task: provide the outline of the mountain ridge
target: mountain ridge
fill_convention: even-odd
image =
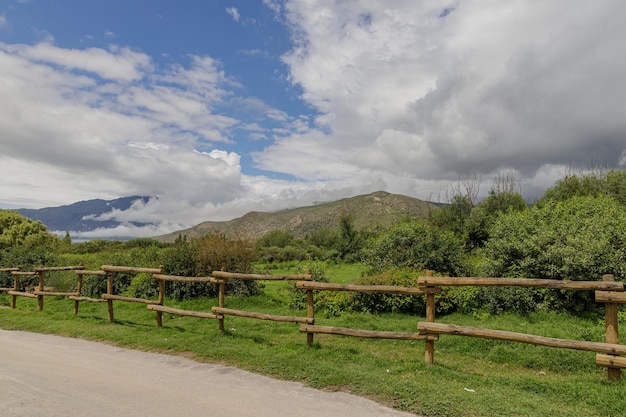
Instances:
[[[85,232],[94,230],[100,228],[114,228],[122,223],[115,220],[94,220],[99,216],[115,209],[123,211],[128,209],[136,202],[140,200],[144,203],[148,201],[150,197],[135,196],[131,196],[110,200],[96,199],[80,201],[67,205],[37,209],[18,209],[14,210],[24,216],[33,220],[41,221],[51,232]],[[132,222],[136,226],[142,226],[148,223]]]
[[[293,234],[295,238],[305,238],[312,232],[323,228],[334,229],[338,227],[340,218],[345,215],[352,216],[355,228],[362,229],[379,230],[405,219],[425,219],[433,209],[438,208],[435,204],[399,194],[392,194],[381,190],[370,194],[356,196],[335,201],[273,212],[265,212],[251,211],[238,218],[227,221],[206,221],[187,229],[155,237],[155,239],[164,242],[172,242],[181,237],[192,239],[200,237],[210,233],[220,233],[229,238],[256,239],[273,230],[282,230]]]

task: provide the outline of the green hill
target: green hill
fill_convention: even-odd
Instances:
[[[203,236],[208,233],[224,233],[228,238],[256,239],[273,230],[280,230],[290,232],[297,238],[305,238],[313,231],[325,228],[336,229],[342,216],[349,215],[353,217],[355,227],[359,229],[380,230],[405,219],[415,219],[426,218],[432,209],[437,208],[434,204],[407,196],[378,191],[368,195],[363,195],[327,203],[270,213],[262,212],[250,212],[239,218],[228,221],[218,222],[207,221],[188,229],[157,237],[155,239],[166,242],[172,242],[179,236],[185,236],[189,239]]]

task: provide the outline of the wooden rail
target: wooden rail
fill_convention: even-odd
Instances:
[[[589,351],[614,355],[626,355],[626,345],[606,343],[553,338],[528,334],[513,332],[470,327],[451,324],[420,322],[417,329],[424,334],[442,334],[466,336],[516,342],[550,347]]]
[[[282,322],[307,323],[314,324],[314,318],[293,316],[273,315],[269,314],[245,311],[218,307],[212,307],[212,312],[223,315],[231,315],[243,317]]]
[[[365,338],[395,339],[400,340],[427,340],[434,341],[439,339],[438,335],[434,334],[425,334],[409,332],[376,331],[327,326],[311,325],[300,325],[300,332],[330,334]]]
[[[298,280],[312,281],[313,279],[312,275],[308,274],[279,275],[270,275],[252,274],[234,273],[222,271],[213,271],[212,274],[215,277],[226,279],[254,280],[291,280],[300,281]]]
[[[217,314],[204,312],[187,310],[174,308],[161,305],[148,305],[147,307],[148,309],[156,312],[167,313],[175,315],[195,317],[198,318],[219,319],[220,315]],[[160,325],[162,327],[162,320]]]
[[[367,293],[390,293],[410,295],[417,295],[436,294],[442,292],[441,288],[421,288],[396,286],[374,285],[339,284],[319,282],[296,282],[296,288],[305,290],[309,289],[312,290],[341,291]]]
[[[116,273],[124,272],[136,274],[143,273],[151,274],[152,276],[163,273],[163,267],[157,268],[136,267],[128,266],[122,266],[102,265],[101,270],[105,272],[107,279],[107,291],[105,294],[101,294],[101,298],[107,302],[108,312],[108,319],[112,324],[114,321],[114,306],[113,301],[133,302],[138,303],[161,305],[164,303],[161,295],[159,296],[159,300],[150,300],[141,298],[129,297],[114,294],[114,278]],[[157,312],[157,316],[161,316],[162,312]]]
[[[188,277],[184,276],[168,275],[160,273],[156,273],[151,275],[159,281],[159,295],[158,297],[159,303],[155,305],[148,305],[147,308],[152,311],[156,311],[156,321],[158,327],[162,327],[162,314],[165,313],[200,318],[223,320],[223,316],[219,314],[180,309],[163,306],[165,298],[165,282],[172,282],[201,283],[223,284],[223,280],[211,276],[203,277]]]
[[[312,281],[313,277],[308,270],[306,274],[280,275],[271,275],[251,274],[235,273],[227,272],[223,271],[213,271],[211,275],[222,280],[219,287],[218,307],[212,307],[212,312],[220,315],[219,324],[220,331],[224,333],[224,315],[230,315],[265,320],[284,322],[291,322],[313,324],[315,323],[314,314],[314,310],[309,306],[307,309],[307,317],[285,316],[268,314],[259,312],[252,312],[240,310],[227,309],[224,305],[225,301],[225,281],[229,279],[248,280],[287,281]],[[307,299],[309,304],[313,302],[313,291],[307,288]],[[312,343],[312,333],[308,333],[307,339]]]
[[[442,288],[432,287],[420,288],[412,287],[377,285],[336,284],[334,283],[312,282],[300,281],[296,283],[296,288],[312,292],[312,290],[325,291],[342,291],[364,293],[378,293],[399,294],[419,296],[427,295],[427,300],[442,291]],[[313,337],[314,333],[330,334],[366,338],[400,339],[403,340],[426,340],[426,351],[428,356],[429,347],[434,341],[438,339],[438,335],[425,335],[409,332],[377,331],[316,325],[312,324],[300,326],[300,331],[307,334],[307,341],[309,345],[313,345]],[[314,301],[312,294],[307,299],[307,307],[310,317],[314,317]]]
[[[0,268],[0,273],[7,272],[21,271],[19,270],[22,268],[18,267],[4,267]],[[14,289],[14,287],[0,287],[0,291],[6,291],[4,292],[13,291]]]
[[[592,281],[566,281],[543,279],[515,278],[488,278],[466,277],[443,277],[421,276],[417,278],[419,287],[430,286],[498,286],[522,287],[586,291],[602,290],[611,291],[624,291],[624,284],[620,282]]]

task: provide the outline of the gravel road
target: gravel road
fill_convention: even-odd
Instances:
[[[235,417],[255,416],[260,417],[357,417],[372,416],[409,417],[413,415],[384,407],[367,399],[345,393],[330,393],[308,388],[299,383],[281,381],[225,366],[195,362],[181,357],[135,351],[84,340],[16,331],[0,330],[0,417]]]

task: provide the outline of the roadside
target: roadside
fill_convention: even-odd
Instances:
[[[50,417],[176,417],[243,417],[247,416],[266,417],[350,417],[354,416],[409,417],[414,415],[387,408],[365,398],[339,392],[330,393],[308,388],[299,383],[282,381],[221,365],[199,363],[181,357],[130,350],[85,340],[33,333],[0,330],[0,415],[15,417],[45,416]]]

